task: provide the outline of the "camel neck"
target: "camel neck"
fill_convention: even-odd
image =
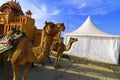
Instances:
[[[71,47],[73,42],[71,42],[70,39],[67,45],[66,44],[65,51],[71,50],[70,49]]]

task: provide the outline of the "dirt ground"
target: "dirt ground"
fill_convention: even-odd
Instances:
[[[45,65],[43,66],[39,63],[35,63],[34,65],[35,67],[30,69],[29,73],[28,80],[120,80],[120,74],[112,73],[114,72],[110,69],[103,67],[98,66],[91,64],[85,64],[75,63],[67,59],[62,59],[61,64],[61,68],[57,69],[58,70],[54,69],[53,64],[53,62],[51,65],[48,61],[48,60],[45,61]],[[4,68],[3,67],[3,61],[0,61],[0,80],[7,80],[7,79]],[[19,78],[19,80],[21,80],[22,75],[23,73],[24,67],[22,67],[21,70]],[[9,69],[12,77],[12,69],[10,64],[9,63]],[[54,58],[52,58],[50,59],[54,62]]]

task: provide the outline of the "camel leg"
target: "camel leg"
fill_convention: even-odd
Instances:
[[[10,80],[10,73],[9,72],[7,59],[9,57],[6,55],[4,55],[4,66],[8,79],[9,80]]]
[[[17,65],[14,63],[12,63],[13,71],[13,80],[18,80],[18,78],[20,70],[21,65]]]
[[[60,65],[61,57],[64,51],[65,50],[61,50],[59,54],[58,62],[59,66],[60,68],[61,66]]]
[[[61,54],[64,52],[59,50],[58,49],[58,53],[56,58],[55,67],[57,68],[60,67],[58,68],[62,67],[60,65]]]
[[[34,63],[32,63],[31,68],[34,68]]]
[[[47,58],[50,64],[51,63],[53,62],[51,61],[49,55],[48,54]],[[43,60],[41,64],[42,64],[43,67],[44,65],[44,61]]]
[[[58,59],[59,55],[57,54],[55,61],[54,67],[57,69],[58,67]]]
[[[57,69],[57,59],[56,57],[54,65],[55,69]]]
[[[58,61],[57,66],[60,67],[61,67],[60,64],[61,55],[58,56]]]
[[[29,62],[25,64],[25,69],[22,80],[27,80],[28,73],[30,68],[32,64],[32,63]]]
[[[49,61],[49,63],[52,63],[52,61],[51,61],[49,56],[47,57]]]
[[[49,56],[54,52],[52,51],[50,51],[48,57],[49,63],[53,63],[52,62]]]
[[[50,58],[51,51],[50,50],[48,56],[47,54],[47,58],[49,62],[49,63],[53,63],[52,62]],[[42,64],[44,67],[44,61],[43,59]]]

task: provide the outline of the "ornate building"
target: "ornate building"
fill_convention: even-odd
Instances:
[[[41,40],[37,38],[41,38],[41,35],[42,29],[37,29],[35,26],[35,20],[32,18],[31,17],[32,14],[30,10],[26,11],[25,14],[23,12],[20,5],[19,6],[19,2],[15,2],[17,1],[15,0],[14,1],[13,0],[9,1],[0,6],[0,34],[6,34],[8,30],[9,31],[12,29],[10,28],[14,28],[25,31],[27,36],[33,41],[34,46],[35,46],[39,45],[40,41]],[[55,39],[61,38],[60,37],[60,33],[57,35],[56,35]]]
[[[34,32],[35,28],[34,23],[35,25],[35,20],[33,19],[29,16],[28,17],[29,14],[24,15],[23,11],[22,10],[20,5],[18,4],[20,3],[16,3],[16,0],[15,1],[11,0],[12,1],[9,1],[5,3],[2,5],[1,4],[0,11],[0,34],[6,34],[7,32],[8,31],[12,29],[10,28],[16,28],[17,29],[26,31],[27,36],[31,39],[33,39]]]

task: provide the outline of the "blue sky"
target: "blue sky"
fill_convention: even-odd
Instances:
[[[32,17],[35,18],[35,24],[38,29],[42,29],[45,21],[51,21],[56,23],[58,22],[62,22],[64,23],[66,27],[66,30],[63,34],[62,32],[63,37],[65,33],[67,33],[71,32],[75,30],[81,26],[88,16],[89,15],[97,26],[99,28],[103,31],[107,33],[116,35],[120,35],[120,0],[15,0],[20,3],[21,6],[23,11],[31,10],[32,14],[33,13]],[[4,2],[11,1],[9,0],[0,0],[0,4],[1,6]]]

